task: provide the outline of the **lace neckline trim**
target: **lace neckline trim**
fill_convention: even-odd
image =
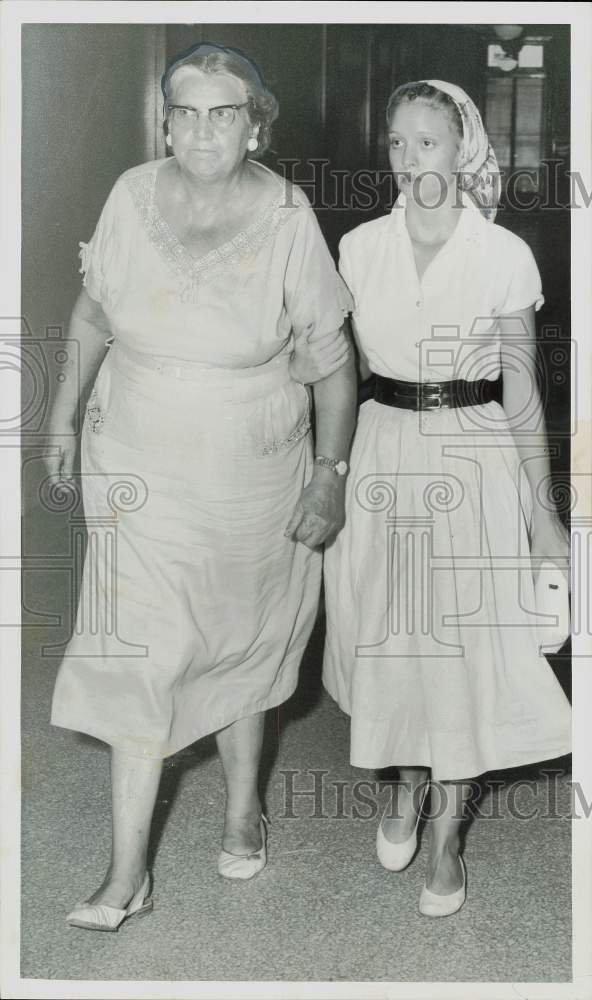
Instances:
[[[259,217],[251,225],[220,245],[199,258],[194,258],[172,230],[156,206],[156,181],[160,163],[156,161],[151,171],[127,178],[127,184],[150,241],[179,276],[195,284],[206,279],[209,274],[221,267],[233,266],[246,256],[258,250],[268,237],[277,231],[299,206],[285,204],[285,190],[279,185],[278,194]]]

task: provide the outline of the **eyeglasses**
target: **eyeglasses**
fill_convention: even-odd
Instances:
[[[207,109],[208,118],[211,124],[216,128],[224,129],[230,127],[234,122],[238,111],[247,106],[249,102],[245,102],[241,104],[232,104],[217,106]],[[198,110],[192,107],[168,104],[167,109],[169,121],[176,126],[189,127],[195,127],[202,113]]]

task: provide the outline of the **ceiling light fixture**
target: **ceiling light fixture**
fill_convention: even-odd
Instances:
[[[502,41],[512,41],[518,38],[523,33],[523,27],[519,25],[495,25],[493,26],[496,36]]]

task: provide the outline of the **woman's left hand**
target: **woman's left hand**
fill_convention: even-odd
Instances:
[[[345,480],[329,470],[315,469],[312,479],[303,491],[285,532],[286,536],[301,542],[310,548],[314,549],[334,539],[345,523]]]
[[[540,566],[545,561],[555,563],[570,586],[570,571],[569,567],[570,553],[570,534],[557,515],[551,515],[534,524],[531,542],[531,559],[535,584]]]

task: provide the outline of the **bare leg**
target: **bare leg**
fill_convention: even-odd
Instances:
[[[146,871],[146,858],[152,817],[161,775],[162,761],[133,757],[113,749],[111,757],[112,807],[112,853],[109,868],[101,886],[88,901],[124,909],[141,884]]]
[[[236,721],[215,735],[224,771],[227,796],[225,823],[222,844],[223,849],[234,854],[247,854],[261,849],[261,835],[260,828],[261,806],[258,789],[258,777],[262,745],[265,713],[261,712]]]
[[[422,789],[428,777],[428,772],[426,768],[412,767],[399,768],[399,782],[393,788],[392,808],[387,809],[386,814],[382,822],[382,829],[385,836],[391,843],[402,843],[410,837],[414,829],[417,819],[417,811],[420,806],[423,793]]]
[[[467,782],[454,782],[432,783],[431,810],[436,813],[431,820],[431,835],[430,850],[427,869],[426,885],[432,892],[443,895],[450,894],[461,887],[463,875],[459,858],[460,840],[460,828],[463,817],[464,806],[471,792],[471,783]]]

